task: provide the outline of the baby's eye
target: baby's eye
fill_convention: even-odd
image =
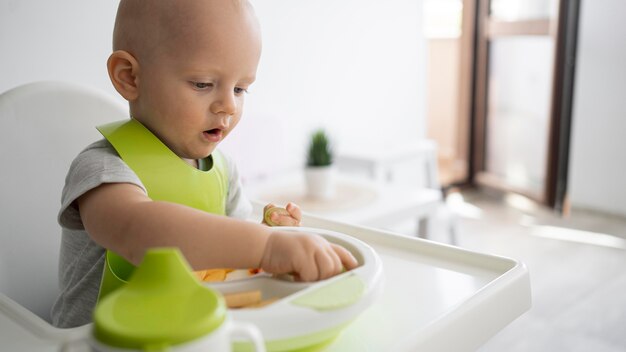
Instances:
[[[240,87],[235,87],[234,90],[235,94],[239,95],[245,93],[249,92],[245,89]]]
[[[197,89],[203,90],[209,88],[213,86],[213,84],[212,83],[198,82],[191,82],[194,88]]]

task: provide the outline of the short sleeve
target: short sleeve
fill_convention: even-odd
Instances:
[[[249,218],[252,212],[252,205],[244,193],[239,174],[236,165],[231,158],[230,158],[222,152],[228,168],[229,180],[229,188],[226,205],[226,215],[238,219],[245,220]]]
[[[62,192],[61,207],[58,216],[58,222],[62,227],[75,230],[80,230],[84,228],[78,209],[75,202],[81,196],[91,190],[105,183],[126,183],[135,184],[147,193],[145,188],[135,173],[130,168],[119,156],[109,142],[103,139],[90,145],[81,152],[73,161],[66,177],[65,184]]]

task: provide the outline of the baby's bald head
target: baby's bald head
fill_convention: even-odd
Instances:
[[[245,0],[120,0],[113,36],[113,51],[107,62],[109,75],[116,90],[130,103],[131,112],[137,117],[140,104],[144,104],[155,93],[149,88],[162,85],[155,77],[163,79],[168,74],[177,74],[179,80],[194,81],[188,74],[203,72],[214,71],[225,77],[240,79],[250,84],[254,79],[261,52],[261,40],[259,24],[251,5]]]
[[[176,53],[180,47],[196,43],[199,35],[205,34],[212,30],[208,26],[228,25],[226,18],[236,18],[257,29],[258,25],[251,5],[245,0],[163,0],[155,1],[133,0],[121,0],[118,9],[113,36],[113,51],[121,50],[126,51],[135,57],[139,62],[144,62],[163,53]],[[234,23],[228,27],[235,27]]]

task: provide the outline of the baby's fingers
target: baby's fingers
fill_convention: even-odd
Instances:
[[[348,250],[341,246],[336,244],[331,244],[332,247],[334,251],[339,257],[342,263],[346,270],[351,270],[355,268],[359,265],[356,259],[355,258]]]
[[[341,272],[341,266],[340,261],[337,255],[332,251],[318,251],[315,256],[315,260],[318,270],[319,275],[318,280],[326,279],[338,274]]]
[[[294,218],[291,213],[287,210],[283,208],[277,207],[273,207],[267,209],[264,213],[264,222],[270,226],[299,226],[299,219]]]
[[[302,217],[302,213],[301,210],[299,206],[291,202],[286,205],[286,209],[289,213],[293,219],[295,219],[297,223],[294,225],[299,226]]]
[[[304,265],[302,269],[294,276],[297,281],[306,282],[310,282],[319,280],[320,273],[318,266],[313,260],[306,265]]]

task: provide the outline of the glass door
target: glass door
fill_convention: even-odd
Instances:
[[[573,64],[570,68],[568,55],[573,55],[571,37],[576,35],[571,29],[572,20],[577,18],[577,5],[572,17],[572,2],[555,0],[479,0],[478,12],[474,118],[473,169],[475,181],[480,184],[522,194],[553,207],[558,207],[565,195],[558,190],[566,180],[567,143],[569,136],[569,111],[563,111],[571,102],[571,80],[564,84],[573,72]]]

